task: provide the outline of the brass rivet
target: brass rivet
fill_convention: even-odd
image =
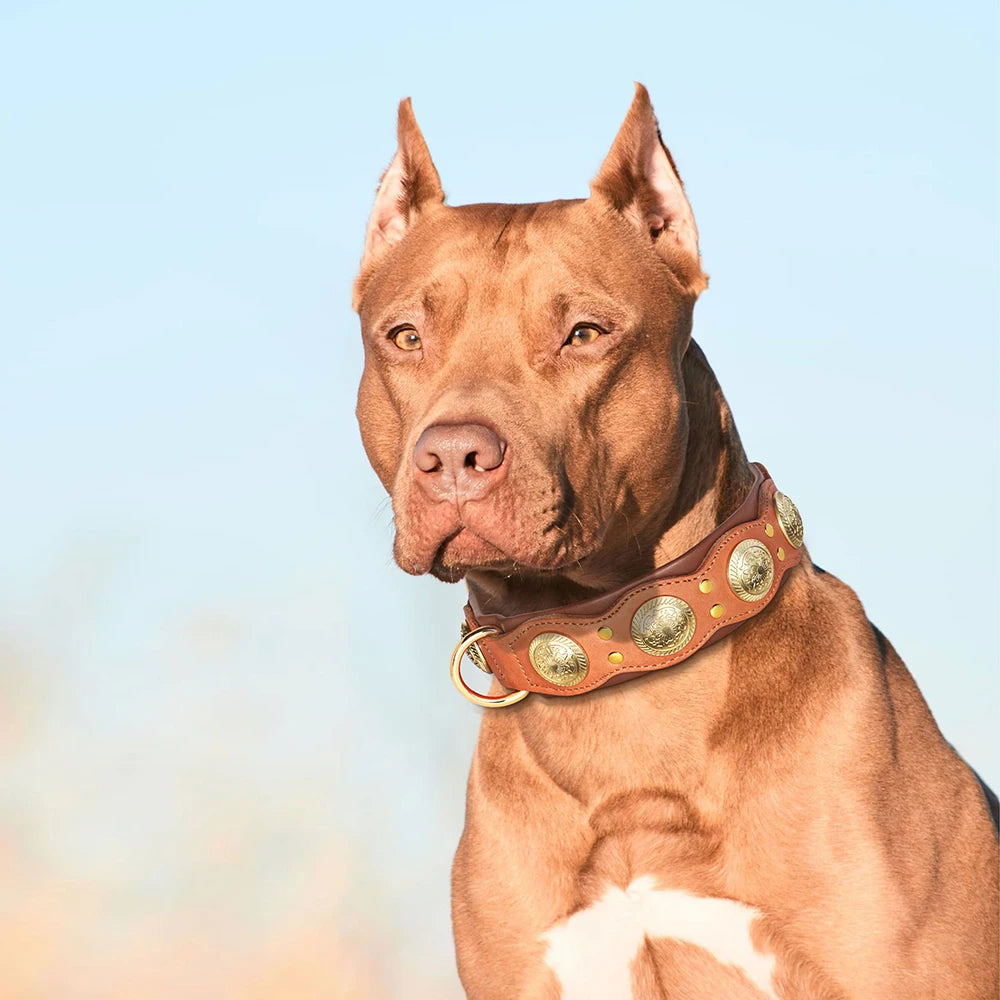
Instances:
[[[473,643],[466,651],[466,655],[475,666],[482,671],[488,674],[492,674],[492,671],[485,659],[477,643]],[[468,635],[471,630],[467,622],[463,620],[460,624],[461,639],[463,639]]]
[[[598,635],[600,639],[605,640],[609,640],[613,637],[613,632],[611,628],[607,627],[601,627],[598,631]]]
[[[587,657],[582,647],[569,637],[558,633],[545,632],[537,635],[528,646],[528,657],[536,672],[548,682],[561,686],[572,686],[584,680],[588,671]]]
[[[779,525],[791,545],[796,548],[801,547],[803,540],[803,524],[801,516],[795,504],[785,495],[778,490],[774,496],[774,503]]]
[[[734,549],[731,555],[728,568],[728,581],[735,595],[743,601],[755,602],[764,598],[772,585],[774,574],[773,560],[770,552],[764,543],[755,538],[749,538],[739,543]]]
[[[701,593],[706,594],[710,593],[713,588],[713,584],[711,580],[706,579],[701,581],[699,585],[699,589]]]
[[[780,561],[783,561],[785,558],[785,550],[779,546],[777,550],[777,556]]]
[[[620,664],[624,658],[622,653],[617,651],[609,654],[608,657],[608,661],[613,664]]]
[[[773,537],[774,533],[774,528],[769,522],[765,526],[765,532],[768,537]]]
[[[723,605],[719,604],[714,604],[710,610],[710,613],[713,618],[719,618],[723,615],[724,611]]]
[[[673,655],[685,647],[693,638],[696,628],[696,619],[692,608],[683,600],[674,596],[661,596],[645,601],[633,615],[631,626],[631,636],[636,645],[645,652],[660,656]]]

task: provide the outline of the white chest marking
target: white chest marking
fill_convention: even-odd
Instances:
[[[754,908],[732,900],[697,896],[677,889],[656,889],[653,876],[642,876],[624,890],[610,886],[598,901],[555,925],[541,937],[548,945],[545,961],[560,979],[563,1000],[631,1000],[631,965],[646,938],[670,938],[698,946],[712,955],[720,964],[736,966],[766,997],[776,999],[771,981],[776,958],[757,953],[750,936],[750,924],[762,914]]]

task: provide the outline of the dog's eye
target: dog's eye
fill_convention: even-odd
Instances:
[[[393,328],[388,334],[388,338],[392,340],[399,349],[406,351],[413,351],[418,350],[422,347],[422,342],[420,337],[413,327],[408,325]]]
[[[565,343],[565,346],[584,346],[595,342],[598,338],[607,332],[592,323],[581,323],[576,325]]]

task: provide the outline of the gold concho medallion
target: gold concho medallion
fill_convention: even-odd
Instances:
[[[531,641],[528,650],[528,656],[536,672],[550,683],[567,687],[577,685],[586,677],[588,670],[588,663],[586,655],[582,647],[572,639],[559,633],[546,632],[538,635]]]
[[[664,656],[679,652],[690,642],[695,633],[696,621],[692,608],[682,599],[671,596],[660,596],[646,601],[635,612],[631,625],[631,636],[636,645],[647,653]]]
[[[804,528],[801,516],[796,506],[792,500],[780,491],[776,491],[774,497],[774,503],[780,527],[791,545],[796,548],[801,547],[804,535]]]
[[[486,660],[477,643],[473,643],[468,649],[466,654],[472,663],[482,671],[488,674],[493,674]],[[461,635],[463,639],[468,635],[471,630],[467,622],[463,620],[460,627]]]
[[[774,566],[772,556],[764,543],[756,539],[746,539],[736,546],[730,558],[728,569],[728,581],[735,595],[744,601],[753,602],[761,600],[768,593],[774,578]]]

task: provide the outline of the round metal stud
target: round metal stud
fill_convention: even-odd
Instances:
[[[606,627],[599,628],[597,633],[600,639],[605,640],[609,640],[613,637],[613,633],[612,628]]]
[[[624,658],[623,653],[616,651],[608,654],[608,661],[613,664],[619,664],[623,662]]]
[[[780,545],[777,550],[777,556],[780,561],[784,561],[785,557],[785,550]]]
[[[706,594],[710,593],[713,588],[713,582],[708,579],[704,579],[699,584],[699,589],[701,593]]]
[[[568,687],[577,685],[586,677],[588,670],[588,663],[586,655],[582,647],[572,639],[559,633],[547,632],[536,635],[529,645],[528,656],[532,665],[539,675],[549,682],[561,686]]]
[[[765,532],[768,537],[773,537],[774,533],[774,527],[769,523],[765,523]]]
[[[467,647],[466,654],[472,663],[480,670],[488,674],[492,674],[492,671],[486,661],[477,643],[473,642]],[[461,637],[463,640],[470,634],[470,628],[467,622],[463,620],[460,627]]]
[[[799,548],[803,544],[804,530],[802,518],[794,502],[778,490],[774,496],[774,502],[779,524],[789,543],[794,547]]]
[[[692,608],[682,599],[672,596],[660,596],[646,601],[635,612],[631,625],[631,637],[638,647],[648,653],[664,656],[679,652],[689,643],[695,634],[696,622]]]
[[[717,619],[721,617],[724,612],[724,608],[722,604],[716,604],[711,607],[710,612],[711,616]]]
[[[751,538],[740,542],[735,548],[730,558],[727,575],[731,590],[742,600],[749,602],[760,601],[768,593],[774,578],[774,564],[771,554],[763,542]]]

